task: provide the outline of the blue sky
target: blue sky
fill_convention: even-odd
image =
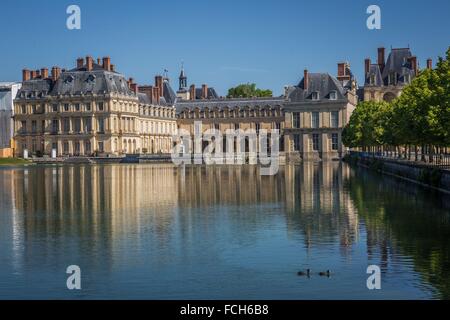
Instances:
[[[177,89],[180,64],[184,61],[189,84],[194,83],[198,86],[205,83],[216,88],[221,95],[225,95],[229,87],[242,83],[255,82],[259,87],[272,89],[276,94],[281,94],[284,85],[296,84],[300,79],[306,66],[311,72],[327,72],[336,75],[338,61],[348,61],[361,84],[365,57],[375,60],[377,47],[410,47],[423,68],[426,58],[442,56],[450,43],[450,0],[407,1],[353,0],[340,1],[322,0],[313,1],[293,0],[244,0],[238,1],[192,0],[188,1],[166,0],[151,1],[63,0],[2,0],[0,26],[2,33],[0,57],[0,81],[20,80],[23,67],[35,69],[57,65],[67,68],[73,67],[78,56],[92,55],[94,58],[109,55],[118,70],[141,84],[152,84],[154,75],[168,68],[173,88]],[[366,8],[372,4],[380,5],[382,12],[382,30],[368,30],[366,26]],[[71,30],[66,29],[66,9],[72,3],[81,7],[82,30]]]

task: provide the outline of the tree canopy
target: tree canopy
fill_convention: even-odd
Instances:
[[[229,89],[227,97],[230,98],[235,97],[233,98],[238,98],[243,97],[241,98],[262,97],[272,97],[273,94],[271,90],[267,89],[262,89],[256,88],[256,84],[252,83],[249,83],[245,84],[241,84],[235,87]]]
[[[343,133],[343,142],[349,147],[363,147],[413,145],[414,146],[427,145],[439,147],[450,147],[450,46],[446,53],[446,58],[439,58],[436,68],[422,70],[416,78],[409,85],[405,87],[401,95],[390,103],[369,101],[359,103],[352,115]]]

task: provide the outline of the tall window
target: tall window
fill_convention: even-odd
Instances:
[[[333,128],[338,128],[339,124],[339,112],[337,111],[332,111],[330,115],[330,126]]]
[[[70,132],[70,119],[68,118],[64,118],[63,127],[64,132],[66,133]]]
[[[85,118],[84,121],[84,130],[87,134],[88,133],[92,130],[92,123],[91,118]]]
[[[91,152],[91,143],[88,139],[87,141],[86,139],[84,148],[85,150],[85,154],[90,154]]]
[[[75,133],[80,133],[81,131],[81,120],[80,118],[76,118],[74,121],[74,129]]]
[[[58,105],[57,104],[53,104],[52,106],[52,110],[53,112],[57,112],[58,110]]]
[[[25,133],[27,132],[26,127],[26,121],[24,120],[22,121],[21,122],[21,130],[20,128],[21,133]]]
[[[319,128],[319,112],[312,112],[311,115],[311,127],[314,128]]]
[[[69,111],[69,104],[64,104],[64,110],[65,112]]]
[[[319,151],[319,134],[314,134],[312,135],[313,149],[315,151]]]
[[[53,134],[57,134],[59,130],[59,123],[57,119],[53,119],[52,122],[52,132]]]
[[[85,105],[86,108],[86,111],[91,111],[91,103],[86,103],[86,107]]]
[[[256,128],[256,134],[260,135],[259,134],[261,125],[259,124],[261,123],[257,123],[255,124]]]
[[[300,128],[300,113],[298,112],[294,112],[293,115],[293,128]]]
[[[99,118],[98,121],[98,132],[103,133],[104,131],[104,120],[103,118]]]
[[[297,134],[295,135],[294,136],[294,151],[300,151],[301,140],[301,136]]]
[[[78,103],[76,104],[75,105],[75,111],[80,111],[80,104]]]
[[[32,122],[32,133],[36,133],[37,131],[37,123],[34,119]]]
[[[332,150],[338,150],[338,134],[336,133],[332,133]]]
[[[26,114],[26,105],[21,105],[21,112],[22,114]]]
[[[103,102],[99,102],[97,103],[98,109],[99,111],[103,111],[104,110],[104,106]]]
[[[68,154],[69,152],[69,144],[66,140],[63,144],[63,150],[64,154]]]
[[[103,141],[99,141],[98,144],[98,150],[100,153],[104,152],[104,145]]]

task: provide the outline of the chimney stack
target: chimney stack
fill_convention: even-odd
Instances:
[[[433,67],[432,63],[432,59],[430,58],[428,58],[427,61],[427,69],[430,69],[430,71]]]
[[[52,80],[56,82],[60,76],[61,72],[61,69],[58,67],[55,66],[53,67],[52,68],[51,76]]]
[[[131,77],[130,77],[127,82],[128,84],[128,86],[131,90],[132,87],[133,82],[134,84],[134,79]]]
[[[202,93],[201,98],[203,99],[207,99],[208,97],[208,86],[206,84],[202,84]]]
[[[338,63],[338,73],[337,78],[339,81],[343,81],[350,80],[350,76],[351,75],[347,74],[347,70],[349,67],[349,66],[348,62],[340,62],[342,63]]]
[[[157,75],[156,77],[155,75],[155,87],[158,87],[159,91],[159,95],[158,100],[159,103],[159,97],[162,97],[164,93],[163,90],[163,77],[161,75]]]
[[[82,58],[78,58],[77,61],[77,69],[79,69],[83,67],[84,63],[84,59]]]
[[[152,104],[153,100],[153,86],[139,86],[138,89],[139,92],[142,93],[146,94],[149,98]]]
[[[31,71],[31,79],[35,79],[37,76],[37,75],[36,71],[32,70],[34,71]]]
[[[190,87],[190,100],[195,100],[196,98],[196,89],[194,84],[193,83]]]
[[[104,57],[103,60],[103,69],[108,70],[106,71],[111,71],[111,61],[110,57]]]
[[[159,97],[160,91],[160,89],[156,86],[151,90],[153,90],[153,94],[152,103],[158,105],[160,100],[160,95]]]
[[[379,49],[378,47],[378,57],[377,62],[380,68],[381,73],[382,72],[385,66],[385,49],[384,47],[380,47]]]
[[[131,83],[131,90],[136,94],[138,93],[138,89],[139,89],[137,84],[135,83]]]
[[[23,81],[27,81],[31,79],[31,72],[27,69],[23,69],[22,72],[23,77]]]
[[[370,70],[371,61],[370,58],[366,58],[365,61],[365,76],[367,77],[368,74]]]
[[[92,71],[93,69],[93,58],[89,56],[88,57],[87,55],[86,60],[87,71]]]
[[[48,77],[48,69],[46,68],[42,68],[41,71],[41,76],[43,79],[47,79]]]
[[[110,71],[115,72],[115,65],[114,64],[110,64]]]
[[[309,78],[308,71],[306,68],[304,71],[304,83],[303,88],[306,92],[308,90],[308,86]]]
[[[97,58],[97,63],[98,65],[102,65],[102,61],[100,57]]]

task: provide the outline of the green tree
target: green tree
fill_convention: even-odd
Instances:
[[[229,89],[227,97],[230,98],[235,97],[233,98],[238,98],[243,97],[241,98],[262,97],[272,97],[273,94],[271,90],[267,89],[266,90],[262,89],[256,88],[256,84],[252,83],[248,83],[246,84],[241,84],[235,87]]]

